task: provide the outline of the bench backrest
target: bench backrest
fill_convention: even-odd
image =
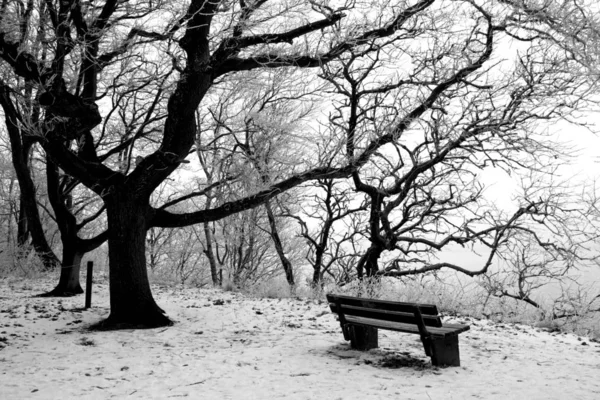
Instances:
[[[339,314],[338,306],[340,307],[343,314],[375,319],[420,325],[415,314],[415,308],[419,310],[425,326],[437,327],[441,327],[442,323],[436,306],[429,304],[410,303],[351,297],[350,296],[327,294],[327,298],[332,312]]]

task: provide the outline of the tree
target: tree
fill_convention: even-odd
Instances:
[[[50,159],[46,160],[46,189],[52,212],[46,209],[57,224],[61,235],[62,247],[62,258],[60,262],[46,239],[41,217],[37,207],[40,196],[37,192],[32,173],[31,159],[35,153],[35,132],[30,131],[39,122],[42,111],[36,97],[34,86],[28,81],[13,76],[14,84],[12,90],[5,81],[0,81],[0,105],[4,112],[7,130],[12,150],[12,159],[20,189],[20,201],[17,239],[19,246],[25,246],[30,235],[33,247],[40,257],[48,270],[60,265],[60,277],[56,288],[43,296],[67,296],[83,292],[79,282],[79,275],[81,260],[84,254],[96,248],[106,240],[106,234],[89,239],[81,239],[78,235],[88,224],[100,216],[102,210],[91,215],[85,215],[80,224],[74,214],[83,214],[83,206],[74,212],[73,193],[79,183],[59,171],[58,167]],[[45,34],[41,26],[34,34],[28,25],[31,23],[35,9],[34,2],[28,2],[24,12],[18,15],[21,41],[29,41],[35,49],[34,53],[43,59],[48,49],[44,40]],[[11,98],[11,90],[14,95],[14,102]]]
[[[213,138],[210,144],[220,149],[229,148],[227,165],[237,164],[240,170],[234,180],[232,176],[227,182],[240,181],[238,192],[248,193],[255,192],[257,188],[266,188],[284,177],[292,174],[296,165],[301,162],[302,153],[297,150],[306,140],[296,128],[308,120],[315,110],[316,99],[314,98],[319,89],[319,85],[306,85],[306,74],[282,73],[268,75],[263,72],[258,74],[246,74],[244,87],[237,86],[234,95],[221,97],[209,113],[212,124]],[[269,233],[288,283],[293,290],[295,282],[293,265],[286,253],[277,222],[276,211],[273,203],[267,198],[264,202],[269,228]],[[208,171],[205,160],[201,161],[207,177],[212,177],[212,171]],[[293,195],[288,190],[285,203],[290,203],[289,197]]]
[[[80,283],[80,275],[81,263],[84,255],[96,249],[106,241],[107,237],[106,231],[93,235],[88,238],[82,238],[82,234],[89,224],[99,219],[104,211],[104,207],[99,207],[95,210],[90,206],[95,199],[90,199],[82,196],[77,199],[83,204],[76,207],[73,193],[79,184],[67,175],[61,175],[57,166],[51,159],[46,158],[46,171],[48,196],[54,215],[54,219],[60,232],[62,247],[61,267],[59,281],[55,288],[42,296],[68,296],[83,293]]]
[[[60,261],[48,243],[38,208],[38,194],[31,170],[31,158],[34,142],[25,125],[20,126],[14,123],[19,114],[7,91],[7,87],[0,81],[0,105],[4,111],[9,139],[11,144],[13,165],[19,183],[20,193],[17,240],[20,246],[27,245],[27,237],[31,235],[32,244],[47,270],[60,266],[60,276],[57,287],[42,296],[68,296],[83,293],[79,280],[81,261],[84,255],[101,245],[106,239],[106,232],[89,239],[81,239],[78,234],[91,222],[97,219],[102,213],[102,208],[77,222],[76,214],[82,214],[84,206],[75,211],[72,192],[77,188],[77,183],[65,175],[61,175],[57,166],[50,159],[46,159],[46,190],[53,213],[53,219],[57,224],[61,235],[62,249],[62,257]],[[35,120],[40,111],[35,108],[20,112],[21,116],[26,115],[31,119]],[[89,207],[89,202],[85,204]]]
[[[332,179],[321,179],[314,182],[314,188],[318,191],[304,202],[305,206],[301,213],[287,212],[285,216],[295,219],[300,225],[300,236],[307,241],[307,252],[306,259],[313,269],[311,285],[316,288],[322,286],[326,274],[332,278],[337,283],[348,282],[353,274],[354,267],[346,268],[347,264],[341,261],[349,257],[354,261],[352,245],[358,236],[362,235],[362,228],[365,222],[360,220],[360,213],[367,209],[366,204],[360,204],[354,207],[350,204],[353,199],[352,192],[350,187],[343,188],[343,183]],[[345,222],[341,229],[335,227]],[[316,228],[311,228],[316,224]]]
[[[263,227],[266,223],[267,218],[265,209],[258,207],[228,217],[216,223],[220,229],[215,236],[217,245],[215,250],[217,259],[230,283],[239,288],[248,286],[280,274],[282,270],[279,268],[280,262],[277,253],[273,252],[272,241],[269,231]]]
[[[36,187],[30,168],[30,155],[35,142],[30,135],[22,131],[17,122],[19,115],[28,114],[28,117],[36,118],[37,113],[30,113],[26,111],[19,113],[10,98],[10,91],[4,82],[0,79],[0,105],[4,111],[6,125],[11,147],[12,162],[19,184],[20,193],[18,227],[18,245],[25,245],[29,236],[31,236],[32,244],[36,252],[40,257],[46,270],[51,270],[58,266],[60,262],[52,250],[46,239],[38,209]],[[29,104],[31,100],[30,95],[25,98]]]
[[[220,152],[219,150],[218,141],[212,140],[209,146],[205,146],[201,141],[203,137],[198,137],[197,149],[204,149],[204,151],[198,151],[198,158],[205,176],[206,176],[206,188],[203,192],[205,199],[205,208],[210,209],[215,199],[222,198],[221,191],[222,185],[234,177],[228,175],[227,167],[229,163],[219,157]],[[215,251],[215,230],[214,221],[212,224],[206,220],[203,224],[204,241],[205,247],[203,251],[209,263],[213,286],[220,286],[223,284],[222,279],[222,268],[219,268]],[[210,147],[210,151],[206,151]]]
[[[1,248],[2,253],[13,248],[18,247],[15,238],[15,227],[19,224],[18,190],[15,173],[9,161],[10,153],[8,150],[11,145],[2,143],[0,162],[0,197],[2,200],[0,207],[0,219],[2,238],[3,238]],[[3,134],[1,139],[5,139]]]
[[[477,171],[491,165],[512,172],[525,169],[546,171],[545,181],[552,178],[554,161],[562,156],[560,147],[535,127],[534,121],[567,119],[591,98],[593,87],[585,78],[565,72],[574,64],[552,41],[530,37],[520,50],[504,59],[492,57],[500,36],[517,37],[512,30],[515,26],[495,22],[499,16],[473,2],[469,2],[480,18],[461,25],[459,33],[450,26],[439,24],[433,37],[422,34],[424,42],[413,48],[406,46],[402,50],[409,60],[425,59],[414,70],[414,74],[393,84],[382,82],[380,77],[390,59],[380,48],[359,51],[349,50],[339,63],[324,65],[322,77],[330,81],[341,98],[329,121],[347,136],[346,156],[353,159],[358,148],[369,148],[374,137],[385,137],[391,126],[412,125],[417,129],[400,132],[406,137],[399,137],[373,155],[368,163],[351,173],[355,190],[365,195],[369,203],[369,246],[357,264],[358,276],[406,276],[452,269],[470,276],[486,274],[501,253],[515,251],[515,241],[527,237],[553,256],[554,260],[565,260],[578,253],[571,243],[545,242],[529,224],[541,225],[540,231],[565,222],[558,217],[561,209],[554,196],[532,190],[539,198],[524,194],[517,209],[509,213],[496,211],[484,204],[483,185],[477,180]],[[480,269],[474,270],[443,261],[443,251],[454,245],[471,246],[477,244],[483,246],[489,253]],[[516,66],[509,75],[494,72],[495,66],[507,67],[511,62]],[[422,88],[432,86],[432,79],[439,79],[434,91],[422,94]],[[456,64],[464,54],[471,54],[462,70]],[[430,49],[436,56],[423,57],[423,48]],[[425,97],[420,105],[412,108],[411,101]],[[442,90],[457,80],[463,83],[448,90]],[[403,112],[407,108],[418,116]]]
[[[598,79],[599,70],[600,40],[600,20],[595,3],[591,0],[566,0],[559,2],[548,0],[537,1],[525,0],[500,0],[500,3],[509,6],[512,12],[506,23],[506,32],[518,40],[527,41],[541,37],[563,50],[571,60],[576,61],[590,77],[594,81]]]
[[[548,305],[537,300],[541,288],[551,285],[561,288],[561,292],[555,296],[552,320],[570,315],[564,312],[556,312],[556,308],[564,310],[565,299],[570,298],[570,293],[574,288],[580,289],[586,285],[576,279],[577,272],[597,265],[600,258],[595,248],[599,235],[596,209],[598,201],[593,190],[583,185],[579,186],[567,181],[551,181],[532,172],[522,180],[521,198],[544,198],[543,204],[530,221],[522,221],[508,233],[505,242],[505,251],[499,253],[499,262],[488,270],[480,279],[481,285],[490,296],[509,298],[524,302],[540,310],[544,318]]]
[[[371,199],[373,215],[379,213],[383,204],[379,191],[362,184],[356,172],[385,146],[397,142],[412,129],[431,123],[456,110],[444,104],[446,98],[458,99],[458,93],[467,94],[475,110],[498,99],[489,96],[484,76],[492,74],[491,52],[502,43],[496,34],[506,29],[504,22],[510,14],[495,2],[483,8],[474,1],[425,0],[367,3],[350,1],[337,3],[293,0],[289,2],[193,0],[177,3],[140,0],[126,2],[107,0],[100,7],[76,0],[60,1],[36,1],[30,18],[22,20],[20,6],[3,1],[0,24],[0,68],[32,85],[44,113],[35,127],[35,139],[59,167],[101,197],[106,207],[109,252],[111,311],[104,327],[165,325],[171,323],[152,298],[146,269],[145,234],[150,227],[177,227],[214,221],[257,206],[279,194],[312,179],[341,178],[354,173],[354,182]],[[386,59],[374,82],[379,89],[366,89],[361,93],[369,103],[378,102],[388,86],[409,97],[381,105],[371,117],[381,129],[358,138],[355,106],[323,128],[328,157],[313,159],[320,144],[306,142],[303,150],[307,157],[291,173],[250,195],[193,212],[177,213],[150,205],[150,195],[189,156],[200,130],[195,117],[198,109],[209,105],[218,88],[243,80],[247,74],[260,70],[300,69],[315,82],[318,67],[329,67],[325,80],[335,87],[337,76],[342,77],[347,59],[356,55]],[[114,168],[116,152],[100,154],[96,144],[103,134],[98,125],[114,116],[103,116],[102,98],[114,77],[114,66],[126,63],[130,68],[120,72],[136,83],[148,64],[155,66],[166,102],[148,102],[143,111],[150,120],[161,113],[153,104],[165,111],[156,142],[138,150],[141,157],[132,170]],[[432,169],[453,150],[478,140],[495,142],[490,133],[502,134],[503,123],[517,125],[535,120],[537,109],[526,99],[533,98],[529,87],[509,78],[495,92],[514,97],[507,114],[533,107],[528,119],[522,120],[481,109],[470,129],[467,121],[454,127],[466,129],[446,143],[448,150],[440,152],[433,162],[414,165],[415,171],[394,187],[394,192],[405,199],[404,182],[414,182],[419,172]],[[26,32],[35,28],[44,32],[45,41],[52,44],[44,56],[38,55]],[[530,68],[544,52],[533,52],[519,79],[537,82],[538,70]],[[368,270],[373,271],[381,249],[374,246],[364,260]],[[343,125],[342,118],[351,129],[333,132],[333,127]],[[18,127],[24,122],[18,115],[9,122]],[[561,82],[551,96],[563,96]],[[385,224],[387,219],[372,218],[372,225]],[[544,79],[557,79],[558,73],[542,75]],[[486,120],[498,129],[485,128]],[[378,232],[370,240],[379,243]],[[334,96],[341,99],[346,94],[338,92]],[[407,63],[400,70],[396,63]],[[18,88],[7,92],[12,97]],[[557,55],[555,62],[565,60]]]

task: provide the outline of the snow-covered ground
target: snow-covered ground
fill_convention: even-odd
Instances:
[[[84,296],[62,299],[35,298],[31,296],[52,288],[51,281],[19,281],[3,279],[0,283],[0,399],[164,399],[182,397],[193,399],[427,399],[600,399],[600,343],[566,334],[545,332],[526,326],[500,324],[463,318],[458,320],[471,324],[471,330],[460,335],[461,367],[433,368],[417,336],[380,330],[380,348],[366,352],[352,351],[343,339],[338,325],[326,304],[310,300],[249,298],[237,293],[207,290],[154,287],[154,293],[159,304],[177,324],[168,328],[103,332],[87,332],[86,327],[108,315],[107,284],[95,284],[92,309],[82,310]]]

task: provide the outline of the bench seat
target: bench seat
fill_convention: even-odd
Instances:
[[[352,316],[346,316],[346,322],[355,325],[371,326],[377,328],[401,332],[407,333],[420,334],[419,329],[417,325],[396,322],[379,320],[375,319]],[[466,331],[470,329],[470,327],[466,325],[454,324],[445,324],[441,327],[427,327],[427,332],[432,336],[438,336],[442,337],[446,336],[455,335]]]

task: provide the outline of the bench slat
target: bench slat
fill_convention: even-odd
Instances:
[[[353,315],[361,317],[385,320],[388,321],[412,324],[419,324],[415,317],[414,311],[415,307],[413,307],[413,312],[402,312],[354,306],[352,305],[340,304],[344,315]],[[431,327],[441,327],[442,325],[441,319],[439,316],[427,315],[421,315],[426,326]],[[330,308],[332,312],[339,314],[336,304],[330,303]]]
[[[409,333],[419,334],[420,333],[417,325],[397,322],[379,320],[375,319],[347,315],[345,319],[347,323],[377,327],[377,328]],[[445,337],[444,336],[456,335],[470,329],[469,325],[451,324],[446,324],[441,327],[427,327],[427,332],[433,336]]]
[[[346,305],[392,311],[411,313],[413,312],[415,306],[419,306],[422,316],[431,315],[435,316],[439,315],[436,305],[430,304],[408,303],[362,298],[357,298],[348,296],[327,294],[328,303],[336,303],[336,298],[340,300],[341,304]]]

